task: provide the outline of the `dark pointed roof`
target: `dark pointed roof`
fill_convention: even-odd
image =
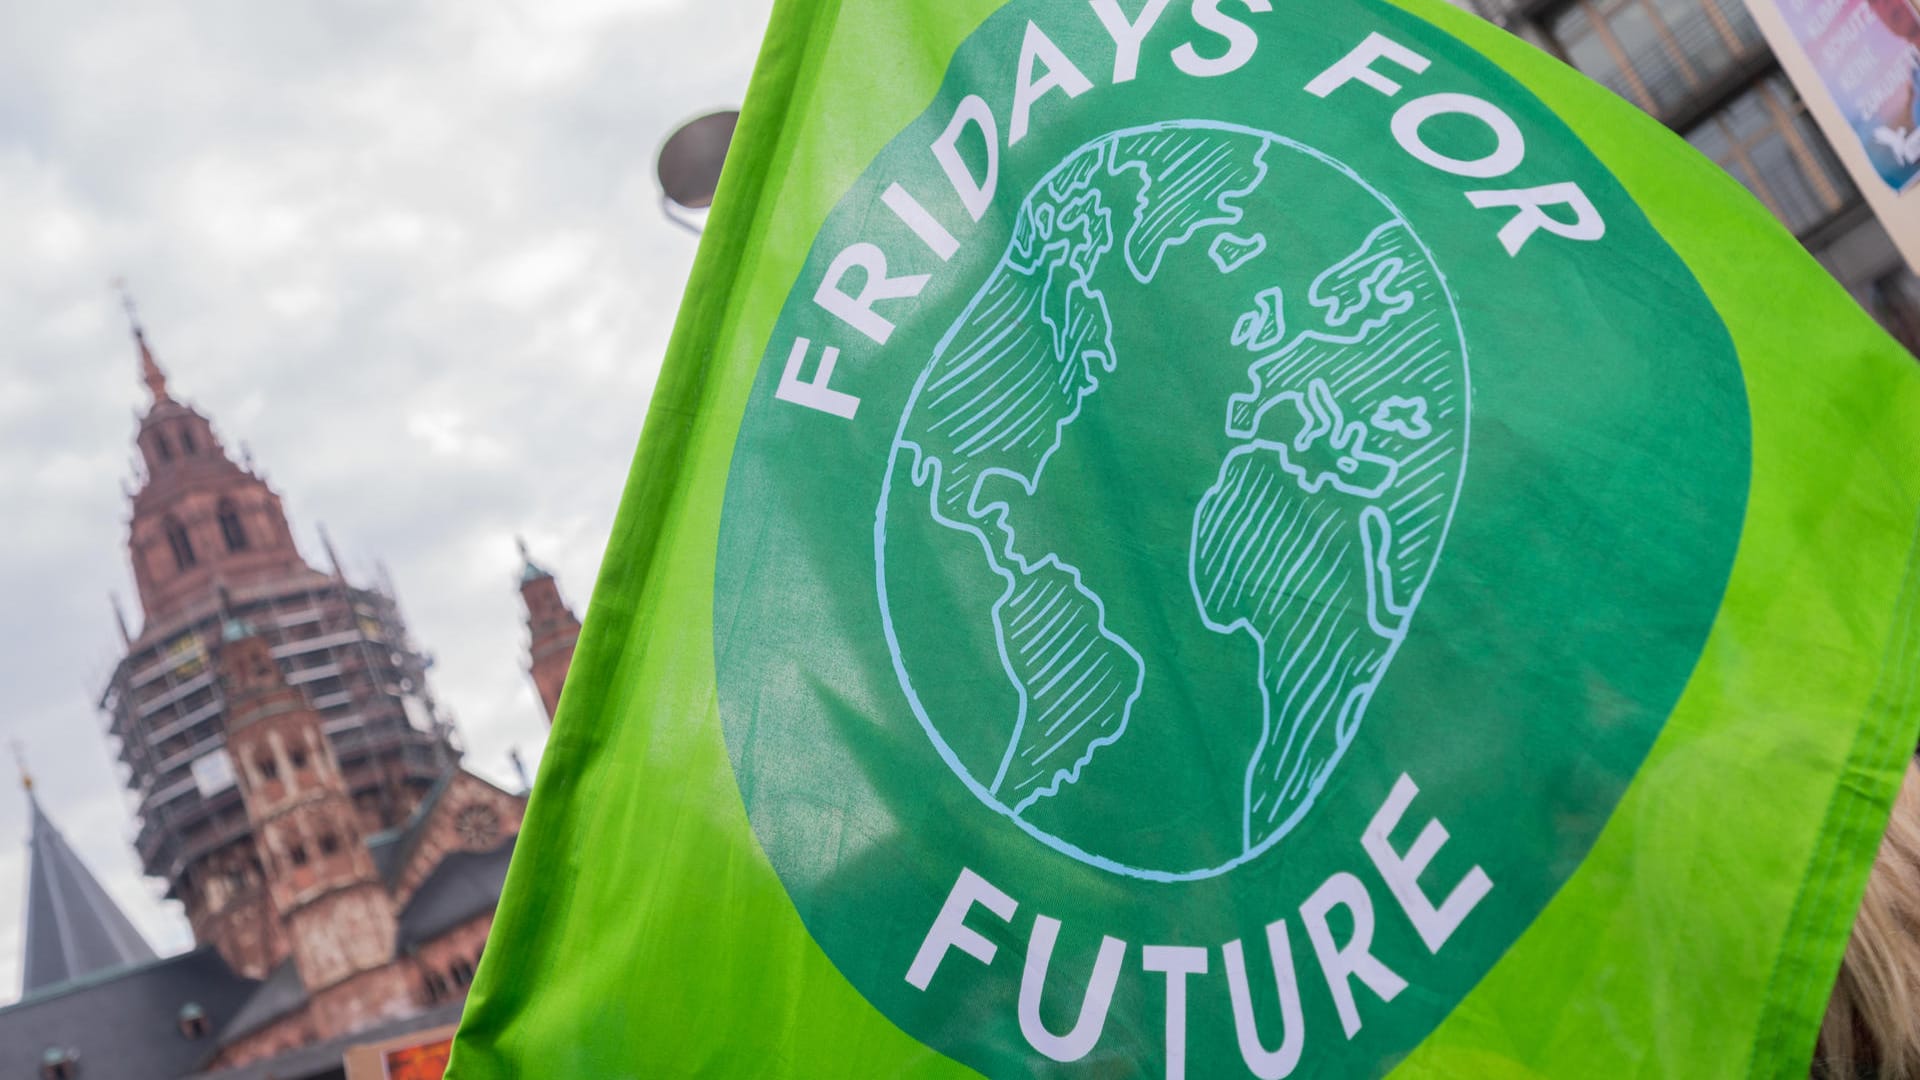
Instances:
[[[46,816],[28,786],[31,822],[29,874],[24,947],[23,997],[93,973],[154,961],[156,955]]]
[[[404,953],[425,944],[479,915],[496,909],[517,838],[510,838],[494,849],[486,852],[457,851],[449,854],[422,883],[399,916],[399,946]]]

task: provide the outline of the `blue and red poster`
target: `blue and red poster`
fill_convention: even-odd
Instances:
[[[1905,191],[1920,180],[1920,17],[1911,0],[1781,0],[1780,10],[1790,30],[1805,49],[1825,85],[1869,156],[1873,169],[1896,191]]]

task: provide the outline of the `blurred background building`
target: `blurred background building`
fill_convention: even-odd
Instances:
[[[1741,0],[1456,0],[1461,5],[1509,29],[1574,66],[1654,116],[1724,168],[1757,196],[1805,245],[1871,314],[1911,351],[1920,355],[1920,279],[1908,268],[1832,150]]]
[[[123,651],[100,700],[138,814],[137,848],[144,870],[183,906],[197,947],[179,956],[158,958],[43,811],[26,777],[31,827],[21,1000],[0,1010],[0,1075],[57,1080],[199,1077],[293,1080],[338,1077],[347,1046],[452,1023],[480,957],[525,806],[524,790],[511,793],[462,768],[459,740],[428,689],[429,657],[411,642],[391,582],[351,583],[326,539],[327,570],[313,568],[299,552],[279,497],[244,451],[236,462],[204,415],[175,397],[136,320],[133,343],[152,404],[139,421],[127,543],[140,603],[137,630],[120,616]],[[529,628],[527,668],[549,713],[556,707],[580,623],[524,547],[520,582]]]

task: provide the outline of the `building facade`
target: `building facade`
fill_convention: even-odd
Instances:
[[[411,644],[391,587],[350,583],[330,551],[324,572],[298,552],[279,497],[246,457],[236,463],[204,415],[178,400],[136,323],[134,341],[151,402],[136,435],[142,465],[130,512],[128,550],[140,599],[140,629],[121,628],[126,650],[101,699],[136,801],[140,863],[184,907],[197,948],[158,959],[67,845],[28,788],[32,825],[22,1000],[0,1011],[0,1075],[65,1080],[98,1077],[320,1078],[338,1076],[345,1046],[452,1022],[480,957],[524,810],[525,794],[506,791],[461,768],[459,743],[427,688],[428,658]],[[528,666],[549,712],[557,699],[579,628],[551,576],[528,562],[521,581],[532,633]]]
[[[1650,113],[1732,174],[1777,216],[1873,316],[1910,350],[1920,355],[1920,279],[1908,268],[1830,147],[1741,0],[1459,0],[1462,4],[1546,49]]]

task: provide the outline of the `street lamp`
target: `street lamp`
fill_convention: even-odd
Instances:
[[[668,138],[659,152],[656,169],[661,191],[661,209],[668,220],[697,236],[702,233],[702,224],[690,213],[710,208],[739,115],[736,110],[725,110],[704,115],[683,125]]]

